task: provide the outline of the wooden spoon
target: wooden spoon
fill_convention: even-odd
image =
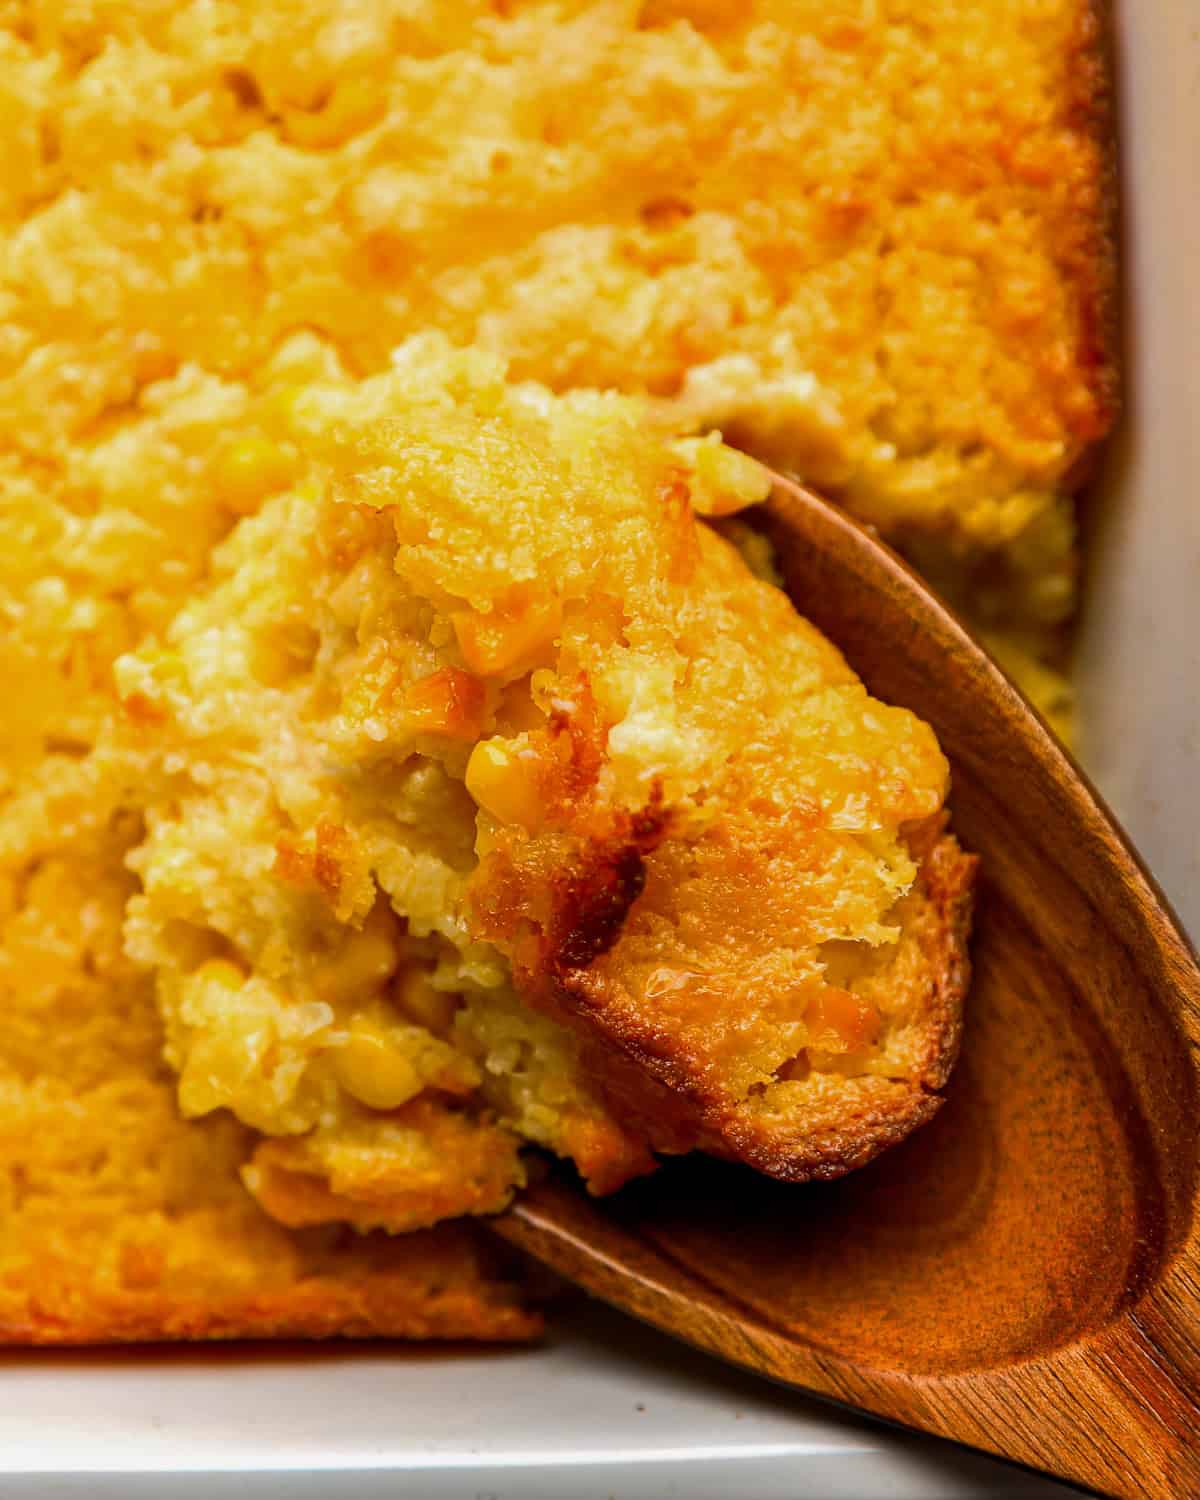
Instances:
[[[780,478],[762,517],[795,605],[842,648],[873,694],[909,706],[933,725],[952,766],[954,828],[983,857],[965,1046],[944,1107],[934,1122],[863,1170],[832,1184],[789,1187],[708,1159],[686,1158],[607,1201],[594,1200],[560,1176],[534,1187],[494,1227],[593,1294],[715,1355],[805,1390],[1119,1496],[1200,1497],[1200,1234],[1196,1222],[1200,1085],[1200,969],[1164,900],[1088,783],[1013,686],[923,582],[869,532],[801,487]]]

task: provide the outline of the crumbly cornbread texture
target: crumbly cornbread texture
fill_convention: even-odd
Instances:
[[[907,549],[982,620],[1004,624],[1013,662],[1070,613],[1073,588],[1070,482],[1112,415],[1103,81],[1091,0],[895,0],[865,9],[859,0],[254,0],[79,0],[11,5],[2,13],[0,423],[22,469],[88,521],[93,511],[67,472],[176,371],[254,382],[286,334],[316,329],[358,375],[380,369],[401,339],[427,327],[500,353],[519,379],[654,393],[839,498]],[[89,571],[134,556],[140,569],[201,572],[210,528],[193,518],[187,539],[142,502],[99,510],[104,545]],[[1036,673],[1027,680],[1047,703],[1054,688]]]
[[[213,554],[211,576],[158,637],[115,663],[116,686],[128,720],[96,754],[102,773],[135,792],[147,835],[128,860],[142,888],[127,904],[127,951],[154,973],[184,1114],[229,1110],[263,1137],[242,1178],[271,1214],[293,1226],[336,1219],[398,1231],[504,1207],[524,1179],[523,1138],[574,1159],[596,1192],[653,1168],[655,1152],[704,1147],[794,1179],[835,1174],[869,1157],[931,1113],[957,1046],[969,864],[939,832],[948,771],[931,732],[908,712],[871,701],[840,655],[694,513],[729,514],[767,493],[759,466],[713,439],[672,438],[629,398],[505,384],[502,365],[429,334],[397,350],[390,373],[355,383],[308,340],[287,351],[294,371],[307,351],[315,377],[275,411],[255,451],[293,466],[292,482],[239,522]]]
[[[537,1333],[538,1322],[463,1225],[402,1238],[362,1237],[336,1227],[288,1233],[261,1211],[239,1181],[251,1134],[227,1113],[185,1123],[176,1108],[174,1080],[162,1059],[162,1033],[150,981],[125,956],[121,933],[125,904],[137,886],[121,860],[142,833],[137,815],[127,813],[97,834],[64,841],[19,874],[0,876],[0,1213],[0,1342],[72,1344],[154,1339],[361,1336],[522,1339]]]

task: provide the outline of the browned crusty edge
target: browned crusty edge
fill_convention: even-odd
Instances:
[[[733,1099],[710,1059],[682,1048],[647,1003],[631,1021],[628,1008],[610,1006],[611,984],[590,961],[574,961],[582,945],[574,941],[547,958],[543,976],[525,976],[530,999],[576,1030],[582,1041],[589,1075],[598,1083],[615,1115],[629,1128],[643,1132],[658,1152],[678,1153],[697,1148],[747,1164],[774,1177],[793,1182],[835,1178],[866,1163],[934,1115],[958,1053],[970,969],[968,942],[977,859],[963,852],[941,816],[909,836],[920,869],[913,887],[894,914],[902,930],[898,942],[881,961],[883,974],[894,973],[921,1014],[918,1066],[901,1078],[847,1077],[831,1097],[805,1104],[775,1122],[759,1116],[750,1102]],[[641,888],[641,852],[635,839],[607,867],[620,876],[609,883],[609,906],[631,908]],[[606,907],[606,922],[619,924],[621,917]],[[902,978],[912,966],[916,977]]]
[[[1119,415],[1121,396],[1121,334],[1118,255],[1120,210],[1118,149],[1113,50],[1115,42],[1111,0],[1081,0],[1072,46],[1065,63],[1066,83],[1064,121],[1092,141],[1095,154],[1095,173],[1078,181],[1074,197],[1075,215],[1059,224],[1060,259],[1065,272],[1080,289],[1079,361],[1092,372],[1092,384],[1097,396],[1098,418],[1096,431],[1065,480],[1068,491],[1077,491],[1094,473],[1103,442]]]
[[[465,1237],[436,1240],[423,1234],[417,1263],[407,1268],[398,1257],[390,1265],[387,1253],[361,1257],[348,1248],[343,1265],[331,1265],[325,1273],[270,1289],[207,1296],[203,1290],[135,1291],[96,1285],[79,1266],[48,1263],[25,1293],[21,1311],[0,1314],[0,1345],[79,1347],[106,1344],[228,1340],[349,1338],[442,1341],[524,1342],[536,1337],[543,1327],[540,1313],[513,1290],[507,1299],[498,1294],[500,1281],[489,1282],[472,1252],[469,1260],[462,1255]]]
[[[924,1056],[920,1071],[879,1098],[864,1100],[859,1107],[831,1116],[827,1126],[810,1125],[811,1134],[799,1141],[783,1133],[771,1136],[734,1116],[724,1130],[740,1157],[766,1173],[791,1181],[832,1179],[858,1168],[932,1118],[943,1103],[943,1093],[958,1055],[971,972],[968,946],[977,858],[964,852],[952,835],[942,834],[922,862],[902,943],[918,943],[924,952],[927,993]]]

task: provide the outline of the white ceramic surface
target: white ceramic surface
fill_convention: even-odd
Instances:
[[[1066,1495],[1067,1491],[944,1445],[912,1439],[727,1371],[599,1308],[562,1322],[541,1351],[433,1356],[393,1350],[166,1351],[160,1354],[11,1356],[0,1361],[0,1495],[6,1500],[131,1500],[243,1495],[249,1500],[407,1496],[425,1500],[631,1500],[965,1500]],[[1200,100],[1200,0],[1126,0],[1118,19],[1130,296],[1130,418],[1110,462],[1096,520],[1080,665],[1084,758],[1192,930],[1200,933],[1200,473]]]
[[[1200,0],[1122,0],[1116,15],[1124,216],[1123,266],[1126,290],[1126,420],[1112,447],[1090,521],[1089,572],[1078,665],[1081,694],[1081,756],[1193,935],[1200,932],[1200,290]]]
[[[1064,1490],[943,1444],[886,1434],[877,1425],[820,1407],[692,1353],[599,1307],[583,1306],[537,1351],[428,1353],[375,1347],[117,1354],[13,1355],[0,1362],[0,1495],[8,1500],[185,1500],[211,1496],[266,1500],[379,1500],[386,1495],[431,1500],[874,1500],[1052,1499]]]

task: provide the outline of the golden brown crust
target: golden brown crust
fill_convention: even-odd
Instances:
[[[1073,489],[1085,481],[1101,439],[1113,428],[1120,405],[1120,334],[1118,264],[1119,181],[1114,88],[1112,17],[1108,0],[1082,0],[1066,63],[1065,122],[1089,142],[1093,156],[1093,173],[1084,175],[1072,200],[1073,213],[1061,219],[1058,226],[1063,267],[1080,294],[1079,363],[1089,374],[1096,401],[1094,428],[1088,446],[1067,480]]]
[[[1024,413],[1035,431],[1052,414],[1042,432],[1062,449],[1057,468],[1033,474],[1027,493],[1041,495],[1017,548],[1003,528],[989,539],[959,512],[948,527],[944,515],[901,510],[880,517],[853,505],[968,618],[1000,640],[1024,690],[1037,700],[1040,691],[1066,696],[1066,683],[1046,680],[1046,663],[1062,665],[1080,570],[1073,497],[1091,480],[1119,414],[1121,401],[1121,316],[1119,286],[1119,181],[1111,6],[1107,0],[1070,0],[1061,9],[1062,37],[1041,58],[1050,73],[1045,119],[1034,135],[1037,147],[1018,161],[1005,151],[1009,187],[1033,186],[1039,195],[1033,223],[1059,313],[1054,322],[1040,320],[1021,330],[1008,348],[1009,356],[1041,372]],[[1056,726],[1070,732],[1065,713]]]
[[[327,1142],[320,1131],[298,1137],[268,1138],[259,1143],[241,1177],[258,1202],[277,1222],[291,1229],[343,1222],[360,1230],[381,1229],[394,1234],[426,1228],[448,1218],[503,1211],[524,1179],[517,1155],[517,1140],[508,1132],[494,1128],[494,1122],[447,1109],[440,1101],[419,1097],[389,1116],[396,1126],[413,1133],[419,1145],[415,1161],[412,1145],[397,1134],[382,1143],[372,1143],[369,1134],[352,1143],[340,1135]],[[445,1162],[455,1163],[455,1174],[447,1176]]]
[[[727,1088],[713,1059],[690,1047],[648,1001],[636,1007],[612,1003],[614,980],[589,964],[572,966],[560,953],[550,958],[543,977],[527,976],[528,994],[559,1019],[578,1029],[584,1040],[586,1065],[618,1119],[645,1134],[659,1152],[677,1153],[696,1148],[741,1161],[788,1182],[834,1178],[862,1165],[933,1117],[957,1055],[970,970],[967,946],[977,859],[963,852],[939,816],[909,839],[920,873],[896,915],[903,931],[893,955],[873,981],[903,985],[918,1015],[916,1063],[904,1077],[859,1076],[842,1078],[816,1105],[801,1099],[775,1117],[762,1113],[756,1098],[741,1101]]]
[[[925,990],[922,1058],[916,1074],[877,1099],[868,1099],[860,1110],[851,1109],[827,1130],[808,1133],[800,1149],[780,1136],[751,1129],[728,1132],[737,1142],[741,1157],[765,1173],[792,1181],[833,1179],[863,1165],[931,1119],[943,1103],[941,1091],[948,1081],[960,1047],[964,1004],[970,981],[969,938],[977,857],[965,854],[952,836],[943,832],[922,861],[913,903],[916,908],[901,942],[917,942],[922,949]]]
[[[0,1345],[75,1346],[134,1342],[254,1339],[394,1338],[437,1340],[527,1341],[541,1332],[541,1314],[524,1304],[499,1275],[492,1250],[466,1227],[452,1226],[390,1244],[346,1235],[325,1268],[294,1283],[239,1291],[227,1288],[207,1295],[203,1289],[115,1289],[94,1284],[84,1267],[47,1258],[27,1288],[10,1288],[0,1311]]]

